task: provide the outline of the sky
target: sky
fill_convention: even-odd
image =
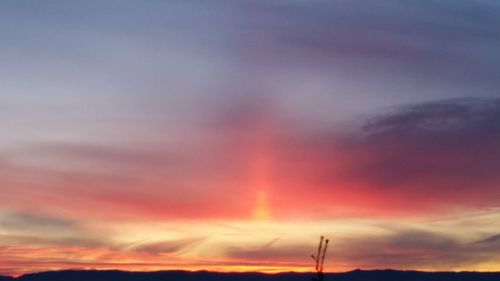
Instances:
[[[159,1],[105,0],[71,1],[2,0],[0,10],[0,275],[16,275],[47,270],[78,269],[164,270],[171,269],[233,271],[312,271],[315,263],[311,258],[321,235],[331,238],[324,269],[333,272],[357,269],[498,270],[500,263],[500,97],[500,3],[492,0],[380,0]]]

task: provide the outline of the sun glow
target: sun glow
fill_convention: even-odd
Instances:
[[[253,217],[254,221],[261,222],[263,222],[271,220],[271,213],[269,205],[268,194],[264,191],[259,191],[257,194],[255,206],[253,213]]]

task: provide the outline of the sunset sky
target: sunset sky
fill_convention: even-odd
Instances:
[[[0,10],[0,276],[67,268],[141,270],[169,269],[276,272],[313,270],[312,255],[322,234],[331,239],[325,271],[384,268],[430,270],[500,270],[500,2],[484,0],[358,0],[257,0],[253,1],[65,0],[2,0]]]

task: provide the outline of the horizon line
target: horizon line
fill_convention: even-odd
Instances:
[[[71,268],[66,269],[41,271],[25,273],[17,275],[0,275],[0,277],[8,277],[16,279],[24,276],[48,273],[69,272],[112,272],[135,273],[167,273],[171,272],[192,273],[202,273],[225,274],[242,274],[240,275],[249,274],[273,275],[286,274],[316,274],[315,270],[307,271],[296,271],[292,270],[271,272],[267,271],[258,271],[254,270],[244,271],[228,271],[220,270],[198,269],[195,270],[183,269],[147,270],[133,270],[113,269]],[[324,274],[332,275],[345,274],[356,272],[381,272],[386,271],[424,273],[430,274],[441,273],[456,273],[454,274],[467,273],[494,274],[500,274],[500,270],[496,271],[470,270],[452,270],[436,271],[412,269],[396,269],[390,268],[380,269],[367,269],[358,268],[346,271],[326,271]]]

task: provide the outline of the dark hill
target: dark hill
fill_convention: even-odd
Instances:
[[[67,271],[62,271],[46,272],[23,275],[17,278],[0,277],[0,281],[233,281],[235,280],[242,281],[309,281],[314,275],[311,273],[284,273],[271,275],[256,273],[221,273],[200,271],[198,272],[176,271],[146,272],[102,271],[96,271],[90,270],[86,271],[72,270]],[[429,272],[407,271],[381,270],[369,271],[356,270],[351,272],[326,274],[325,281],[432,281],[500,281],[500,272],[494,273],[466,272]]]

